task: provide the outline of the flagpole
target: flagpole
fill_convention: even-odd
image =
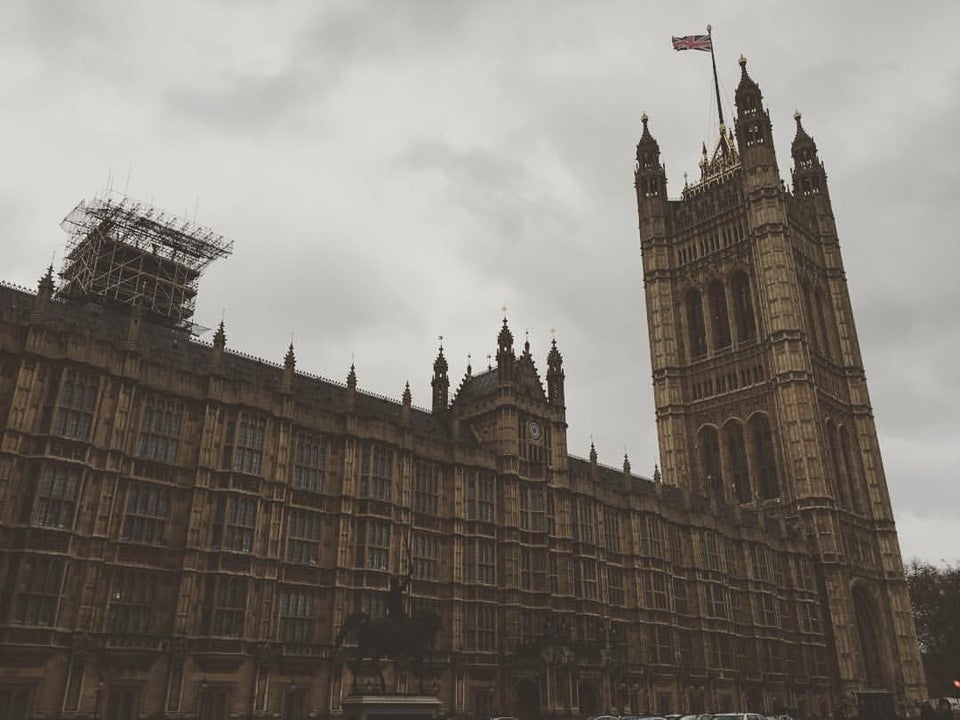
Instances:
[[[722,128],[725,126],[722,109],[717,72],[713,48],[711,29],[711,25],[707,25],[706,27],[708,35],[710,38],[710,47],[711,57],[715,87],[720,127]]]

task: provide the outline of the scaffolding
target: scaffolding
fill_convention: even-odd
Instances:
[[[63,299],[92,301],[107,305],[139,305],[143,313],[154,321],[176,328],[193,332],[195,327],[192,323],[200,275],[209,263],[232,253],[234,243],[211,230],[121,195],[80,202],[62,221],[61,226],[69,235],[57,296]]]

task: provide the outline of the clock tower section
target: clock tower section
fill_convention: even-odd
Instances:
[[[903,702],[920,697],[923,679],[898,542],[880,454],[824,170],[814,142],[796,116],[791,190],[781,180],[773,144],[772,125],[758,88],[741,57],[741,78],[735,94],[737,113],[733,132],[722,126],[712,154],[703,148],[698,182],[685,185],[678,199],[668,199],[666,174],[646,116],[637,149],[635,175],[662,479],[708,498],[712,508],[734,505],[782,518],[808,535],[822,584],[837,670],[836,699],[848,701],[857,690],[885,688]]]

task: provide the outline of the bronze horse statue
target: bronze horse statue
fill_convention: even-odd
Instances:
[[[344,642],[354,634],[357,640],[355,660],[358,665],[366,660],[376,662],[382,658],[403,659],[409,660],[414,668],[419,668],[432,649],[434,640],[441,624],[440,616],[433,611],[420,609],[409,617],[405,615],[372,617],[363,612],[355,612],[345,618],[338,633],[334,652],[339,654]],[[381,690],[385,690],[385,682],[382,671],[377,670],[380,674]]]

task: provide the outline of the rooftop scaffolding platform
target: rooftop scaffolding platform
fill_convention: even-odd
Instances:
[[[182,330],[194,332],[193,316],[200,275],[209,263],[232,254],[233,242],[209,229],[122,195],[116,194],[80,202],[62,221],[61,226],[69,235],[57,296],[62,299],[88,301],[108,305],[139,305],[146,318]]]

